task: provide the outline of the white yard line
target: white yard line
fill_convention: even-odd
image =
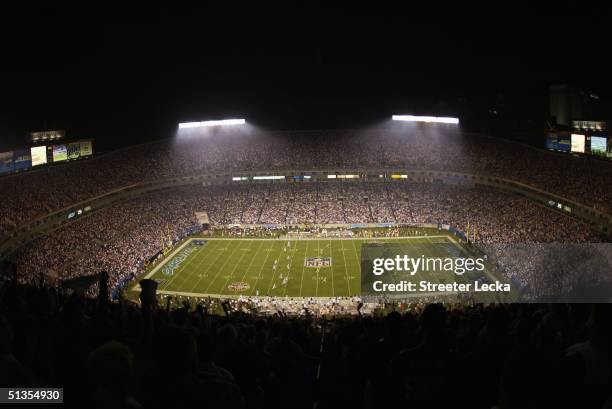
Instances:
[[[189,259],[186,264],[178,269],[174,272],[171,280],[165,283],[163,287],[166,288],[171,284],[175,277],[182,276],[181,272],[183,271],[196,260],[199,260],[194,269],[186,270],[191,272],[186,275],[185,273],[186,277],[182,277],[182,284],[189,281],[189,279],[197,270],[206,258],[199,259],[199,254],[203,252],[206,246],[202,246],[202,248],[195,253],[189,256]]]
[[[316,281],[315,298],[316,297],[318,296],[319,278],[319,273],[320,267],[317,267],[316,272],[317,276]],[[315,257],[320,257],[321,253],[320,252],[320,248],[319,241],[317,241],[317,256]]]
[[[294,261],[294,257],[292,254],[290,257],[290,264],[289,262],[290,267],[288,272],[287,273],[287,284],[285,285],[284,294],[285,298],[287,295],[287,290],[289,283],[289,276],[291,275],[293,263]],[[291,242],[292,241],[288,240],[288,248],[289,248],[288,253],[294,253],[291,248],[290,245]],[[293,250],[294,248],[296,253],[297,251],[296,244],[294,243]]]
[[[346,263],[346,258],[344,249],[343,245],[343,241],[341,239],[341,249],[344,261],[345,275],[348,292],[348,294],[349,298],[351,293],[350,288],[350,279],[349,281],[348,271]]]
[[[214,283],[219,275],[223,270],[223,268],[232,257],[235,252],[240,246],[240,244],[238,244],[234,250],[233,250],[231,255],[230,256],[226,258],[225,262],[224,262],[219,270],[213,279],[209,283],[205,291],[207,292],[212,284]]]
[[[248,251],[245,251],[243,255],[241,256],[239,261],[236,264],[229,277],[224,284],[225,285],[221,288],[226,288],[230,280],[232,279],[233,275],[240,264],[245,255],[251,250],[251,243],[249,243]],[[263,245],[263,242],[262,242],[256,252],[251,258],[251,260],[248,266],[243,275],[243,277],[250,268],[254,259],[255,259],[255,256],[259,251]]]
[[[354,254],[358,265],[360,274],[361,274],[361,260],[358,253],[357,248],[355,244],[355,241],[352,241],[353,246],[354,250]],[[350,292],[350,285],[349,287],[349,294]],[[359,278],[361,281],[361,276]],[[360,286],[361,288],[361,283]]]
[[[204,247],[206,247],[207,246],[202,246],[202,248],[197,251],[196,254],[190,254],[186,263],[182,264],[177,270],[173,272],[172,277],[167,281],[165,281],[161,287],[164,288],[168,288],[169,285],[174,282],[175,279],[181,275],[180,273],[189,265],[193,263],[194,261],[199,259],[195,256],[203,251]],[[186,281],[186,278],[182,278],[183,282]],[[167,261],[169,261],[173,258],[169,258],[171,259]],[[199,262],[198,265],[200,264]]]
[[[210,270],[212,267],[225,252],[227,250],[222,250],[224,251],[218,251],[219,253],[215,258],[213,262],[209,264],[204,274],[209,274]],[[192,288],[191,291],[193,291],[198,286],[201,281],[203,277],[199,277],[199,278],[196,283]],[[198,265],[198,268],[205,260],[206,262],[206,258],[205,257]]]
[[[332,292],[332,296],[335,296],[334,279],[334,270],[333,255],[331,243],[331,239],[328,245],[330,252],[330,257],[331,263],[332,263],[330,267],[331,275]],[[340,242],[342,242],[341,239]]]
[[[300,290],[299,295],[301,296],[303,288],[303,281],[305,270],[305,259],[307,258],[308,250],[308,245],[309,243],[307,242],[305,251],[304,256],[304,260],[302,266],[301,279],[300,286]]]
[[[260,277],[266,264],[270,254],[271,253],[273,248],[274,248],[274,244],[268,249],[266,257],[264,260],[264,262],[261,267],[258,273],[253,290],[254,294],[257,290],[257,288]]]

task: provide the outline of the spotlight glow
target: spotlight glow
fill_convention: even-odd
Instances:
[[[423,116],[407,115],[393,115],[392,120],[396,121],[417,122],[434,123],[457,124],[459,123],[459,118],[447,117]]]
[[[234,125],[241,125],[246,123],[245,119],[226,119],[222,120],[213,120],[197,122],[193,122],[179,123],[178,128],[181,129],[193,128],[204,127],[223,126]]]

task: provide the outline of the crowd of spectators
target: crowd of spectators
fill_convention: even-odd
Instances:
[[[174,139],[137,146],[107,153],[93,159],[42,168],[30,172],[0,178],[0,236],[35,218],[106,192],[133,184],[168,177],[201,174],[209,172],[228,173],[239,171],[297,169],[341,169],[345,168],[376,169],[446,170],[497,176],[511,179],[567,197],[611,213],[612,193],[612,164],[607,161],[556,154],[501,140],[464,134],[447,128],[428,127],[424,128],[415,127],[400,131],[329,131],[298,133],[280,133],[221,131],[215,135],[181,136]],[[331,222],[353,217],[342,214],[332,200],[325,214]],[[376,219],[392,218],[387,208],[375,208]],[[319,217],[311,206],[305,205],[300,214],[309,214],[312,219]],[[254,209],[242,209],[250,219],[254,217]],[[293,217],[293,213],[288,210],[287,217]]]
[[[610,304],[543,304],[455,305],[410,305],[384,316],[294,317],[280,313],[262,316],[227,309],[225,314],[211,315],[201,306],[158,304],[144,295],[140,305],[124,301],[109,304],[106,298],[93,299],[65,294],[54,289],[4,283],[0,288],[0,387],[63,387],[65,406],[83,408],[293,408],[468,407],[477,409],[558,408],[607,409],[612,402],[612,333]]]
[[[212,229],[237,225],[261,225],[273,228],[270,224],[384,223],[388,222],[448,225],[464,232],[470,224],[470,239],[485,245],[544,243],[586,243],[600,241],[600,237],[585,224],[564,214],[537,204],[525,198],[482,187],[468,187],[435,183],[389,182],[384,183],[346,182],[323,182],[319,183],[282,183],[260,184],[251,183],[222,186],[191,186],[169,189],[120,202],[81,218],[27,245],[12,256],[21,283],[40,282],[41,276],[51,284],[61,280],[108,271],[113,286],[129,275],[139,275],[145,271],[146,262],[198,224],[195,212],[207,212]],[[559,283],[558,279],[551,276],[546,276],[533,272],[516,276],[525,287],[541,288],[536,282]],[[502,248],[498,246],[491,251],[491,255],[502,253]]]
[[[560,300],[559,296],[563,295],[563,300],[577,302],[590,302],[596,299],[605,302],[611,302],[610,290],[612,290],[612,245],[607,243],[493,243],[481,245],[482,250],[488,255],[493,258],[497,269],[513,282],[524,288],[523,300]]]

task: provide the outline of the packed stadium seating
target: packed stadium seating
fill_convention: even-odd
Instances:
[[[255,170],[360,168],[365,169],[393,168],[443,170],[498,176],[515,180],[577,201],[609,213],[612,200],[612,163],[581,157],[569,157],[495,139],[427,128],[412,128],[406,132],[361,131],[338,131],[298,133],[226,133],[201,137],[177,138],[107,153],[91,160],[44,168],[24,174],[0,178],[0,236],[14,229],[26,221],[99,194],[135,183],[167,177],[200,174],[208,172],[229,172]]]
[[[187,186],[142,196],[110,206],[72,223],[28,245],[13,256],[20,282],[38,282],[41,273],[51,282],[105,270],[109,272],[112,287],[128,275],[143,273],[144,263],[173,241],[198,224],[194,212],[207,211],[213,225],[287,223],[368,223],[385,222],[446,224],[462,229],[469,223],[477,227],[478,241],[485,244],[544,243],[552,242],[579,243],[599,241],[599,237],[584,223],[534,203],[525,198],[482,187],[469,188],[442,184],[399,182],[395,183],[324,182],[295,184],[252,184],[221,186]],[[534,286],[535,282],[556,283],[559,278],[549,279],[531,274],[517,274],[524,286]]]

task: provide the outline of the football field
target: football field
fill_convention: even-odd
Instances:
[[[398,253],[425,255],[429,257],[460,257],[468,254],[462,246],[447,235],[418,236],[420,237],[352,239],[348,238],[312,239],[247,239],[193,238],[184,242],[153,267],[145,277],[158,281],[158,293],[189,296],[240,296],[309,297],[348,297],[361,295],[361,268],[362,245],[377,245],[391,243]],[[425,278],[430,281],[444,283],[452,279],[460,281],[462,277],[450,277],[446,272],[427,272]],[[131,290],[138,291],[138,285],[134,285]]]

